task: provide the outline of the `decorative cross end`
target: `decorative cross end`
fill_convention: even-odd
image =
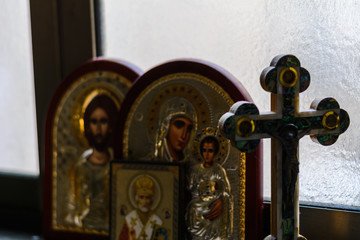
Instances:
[[[233,145],[243,152],[253,152],[257,147],[261,138],[274,138],[279,139],[291,128],[296,130],[295,134],[298,141],[304,134],[309,134],[312,140],[323,145],[330,145],[336,142],[339,135],[347,130],[350,122],[349,116],[345,110],[341,109],[336,100],[332,98],[327,98],[320,100],[316,99],[312,103],[309,111],[303,112],[299,112],[298,107],[298,95],[307,89],[310,83],[310,75],[308,71],[300,66],[300,62],[295,56],[289,55],[281,55],[274,58],[270,66],[263,70],[260,79],[263,89],[270,92],[275,96],[273,104],[275,111],[263,114],[259,114],[259,110],[253,103],[242,101],[236,103],[231,107],[229,112],[225,113],[220,119],[219,123],[219,127],[224,135],[229,139]]]

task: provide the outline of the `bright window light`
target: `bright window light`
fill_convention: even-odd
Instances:
[[[39,171],[37,136],[35,102],[31,39],[29,1],[19,0],[13,0],[11,1],[1,1],[0,16],[1,27],[0,38],[0,117],[2,128],[0,138],[0,152],[2,152],[2,156],[0,160],[0,171],[2,172],[38,175]]]
[[[261,112],[270,111],[270,95],[261,88],[259,78],[263,69],[269,66],[272,58],[280,54],[292,54],[298,57],[302,66],[310,72],[311,83],[307,91],[300,95],[300,110],[308,110],[312,101],[316,98],[334,97],[349,114],[351,121],[349,129],[341,135],[335,144],[327,147],[314,143],[306,135],[300,142],[300,201],[354,207],[360,207],[360,150],[359,146],[360,132],[360,83],[358,79],[360,75],[360,14],[360,5],[355,1],[298,1],[228,0],[224,1],[214,0],[154,0],[150,1],[116,0],[107,0],[103,2],[104,38],[104,46],[105,56],[120,58],[131,62],[146,70],[166,61],[178,58],[195,58],[210,61],[224,68],[236,77],[248,91]],[[268,140],[264,156],[264,196],[270,197],[270,155]]]

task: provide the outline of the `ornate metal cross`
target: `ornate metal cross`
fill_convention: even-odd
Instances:
[[[219,119],[219,126],[223,134],[242,152],[249,152],[254,151],[262,138],[272,138],[271,147],[271,176],[272,193],[271,198],[271,235],[265,239],[292,240],[305,238],[299,235],[298,175],[299,171],[298,146],[300,138],[307,134],[315,141],[323,145],[330,145],[336,142],[338,136],[348,128],[350,121],[347,112],[340,108],[336,100],[332,98],[327,98],[320,100],[314,100],[310,106],[311,110],[299,113],[299,93],[305,91],[310,83],[310,74],[306,69],[301,67],[298,59],[292,55],[281,55],[274,58],[269,67],[263,70],[260,79],[263,89],[271,93],[271,112],[262,114],[253,103],[242,101],[236,103]]]

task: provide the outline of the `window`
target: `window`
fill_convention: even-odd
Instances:
[[[301,165],[300,188],[302,201],[335,203],[350,206],[359,206],[359,152],[356,146],[359,136],[356,130],[359,124],[358,101],[359,83],[356,78],[359,74],[359,43],[358,38],[360,30],[358,13],[360,6],[356,1],[331,1],[327,2],[313,1],[297,2],[249,0],[239,1],[230,0],[222,1],[211,0],[131,1],[121,1],[121,6],[116,6],[118,1],[105,0],[102,12],[105,56],[119,58],[132,62],[145,70],[170,59],[181,57],[198,58],[213,62],[226,69],[240,80],[252,96],[260,111],[269,111],[269,94],[262,90],[259,84],[259,76],[263,68],[267,67],[274,56],[284,53],[296,55],[311,74],[312,81],[308,90],[300,96],[300,108],[306,110],[315,97],[323,98],[329,96],[336,98],[342,108],[348,111],[351,121],[348,131],[341,136],[337,143],[329,147],[323,147],[311,142],[307,136],[301,141],[300,156]],[[82,31],[92,24],[88,15],[92,15],[89,1],[74,1],[70,0],[58,1],[38,0],[30,2],[31,11],[34,66],[38,129],[38,138],[42,138],[47,105],[57,85],[66,74],[92,56],[92,44],[84,44],[87,40],[92,43],[91,34]],[[0,196],[0,226],[5,227],[12,223],[18,231],[19,225],[32,232],[37,228],[40,232],[41,215],[31,211],[40,209],[40,182],[38,177],[24,180],[16,175],[9,177],[0,175],[0,191],[10,193]],[[306,226],[322,237],[311,237],[302,230],[303,235],[312,239],[357,239],[360,233],[357,227],[359,222],[358,214],[346,211],[327,211],[322,215],[318,215],[322,211],[308,208],[300,214],[309,221],[301,221],[301,227]],[[4,22],[2,11],[13,10],[2,5],[0,19]],[[352,233],[348,237],[335,237],[347,231]],[[270,196],[270,186],[266,184],[265,195]],[[326,186],[320,191],[315,191],[319,186]],[[264,182],[269,182],[269,171]],[[80,15],[82,21],[73,20]],[[325,238],[324,233],[328,233],[331,238]],[[69,28],[74,31],[67,34]],[[32,72],[31,67],[25,71]],[[43,144],[39,141],[40,150]],[[333,225],[326,224],[331,220]],[[269,165],[265,165],[265,169],[269,169]],[[268,150],[264,155],[270,155]],[[326,200],[321,200],[326,195]]]
[[[36,119],[32,57],[29,2],[25,1],[17,0],[15,1],[4,1],[0,10],[0,20],[3,24],[1,33],[0,44],[0,75],[1,79],[0,84],[0,117],[2,125],[2,129],[0,137],[0,150],[2,153],[2,157],[0,161],[0,171],[35,175],[39,175],[39,167],[37,137]]]
[[[12,59],[0,55],[0,74],[5,72],[8,76],[1,76],[0,85],[0,92],[6,84],[15,83],[20,89],[24,86],[23,94],[33,92],[35,84],[36,110],[36,119],[38,128],[36,130],[35,116],[27,117],[12,105],[8,113],[4,114],[1,108],[1,122],[9,118],[14,122],[15,117],[21,117],[23,122],[27,120],[26,128],[15,128],[14,133],[18,130],[25,131],[29,130],[33,131],[34,144],[28,152],[23,148],[17,147],[16,152],[11,160],[17,162],[18,158],[29,157],[33,151],[36,165],[37,173],[29,173],[27,166],[25,171],[14,170],[11,166],[11,172],[1,167],[0,174],[0,225],[2,229],[15,229],[15,232],[24,231],[37,234],[41,232],[41,194],[41,179],[42,171],[38,176],[38,154],[41,162],[44,157],[44,144],[43,140],[46,114],[51,99],[58,85],[65,76],[76,67],[92,57],[94,45],[92,35],[93,23],[91,17],[92,13],[92,1],[50,1],[46,0],[28,1],[3,2],[0,12],[0,20],[4,23],[2,27],[2,37],[0,41],[0,48],[2,55],[7,54],[13,56],[20,52],[24,56]],[[35,104],[34,97],[28,97],[26,101],[21,103],[27,107],[25,111],[35,112]],[[30,80],[26,83],[21,83],[22,72],[28,73]],[[3,124],[2,136],[9,126]],[[2,146],[11,143],[2,139]],[[13,34],[13,40],[6,39],[9,34]],[[23,24],[24,30],[18,30],[19,24]],[[27,41],[19,44],[20,39]],[[25,139],[19,139],[17,145]],[[0,148],[5,152],[9,149]],[[0,106],[5,106],[2,100]],[[31,26],[28,18],[31,17]],[[12,95],[11,92],[4,95]],[[0,93],[3,98],[4,93]]]
[[[103,1],[104,56],[124,59],[131,62],[146,70],[168,60],[186,57],[203,59],[214,63],[226,69],[241,81],[252,97],[261,112],[270,110],[270,95],[261,88],[259,81],[261,71],[269,65],[273,57],[280,54],[292,54],[298,57],[302,66],[309,71],[312,79],[309,89],[300,95],[300,110],[308,110],[314,98],[334,97],[350,115],[351,123],[349,128],[334,145],[326,147],[313,143],[307,135],[300,141],[300,200],[304,203],[318,203],[330,205],[341,205],[351,208],[360,206],[359,192],[360,188],[360,153],[357,142],[360,136],[357,130],[359,126],[360,84],[358,80],[360,58],[359,51],[360,47],[359,4],[352,1],[310,2],[266,1],[257,0],[235,1],[202,0],[190,1],[177,0],[167,1]],[[270,197],[270,184],[269,141],[265,141],[264,186],[264,197]]]

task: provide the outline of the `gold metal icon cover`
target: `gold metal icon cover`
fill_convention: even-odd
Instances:
[[[69,75],[58,88],[50,105],[46,126],[46,156],[44,164],[44,229],[45,235],[54,239],[63,239],[69,237],[86,238],[85,236],[98,235],[100,239],[107,238],[109,229],[109,208],[108,204],[109,194],[109,162],[113,157],[113,135],[115,120],[122,104],[124,98],[132,83],[141,74],[140,70],[124,62],[102,59],[94,59],[80,66]],[[101,162],[96,162],[95,153],[99,153],[103,156]]]
[[[202,162],[201,154],[199,150],[201,143],[202,136],[208,134],[216,136],[219,143],[219,150],[214,159],[224,170],[231,188],[231,197],[233,205],[233,218],[229,224],[233,224],[233,229],[231,233],[231,239],[245,239],[246,215],[245,217],[246,199],[245,191],[246,187],[246,155],[237,150],[224,138],[220,134],[217,129],[219,119],[230,107],[236,100],[249,98],[245,90],[237,80],[233,80],[233,77],[211,64],[195,60],[176,60],[156,67],[141,76],[134,85],[125,99],[121,115],[122,119],[119,120],[121,140],[118,153],[115,152],[116,157],[129,161],[160,161],[167,162],[186,161],[189,167],[185,174],[188,178],[192,167]],[[183,133],[183,140],[174,140],[175,144],[171,142],[171,124],[178,124],[176,119],[180,119],[180,124],[173,129],[187,128]],[[229,239],[229,236],[220,235],[220,239]]]

